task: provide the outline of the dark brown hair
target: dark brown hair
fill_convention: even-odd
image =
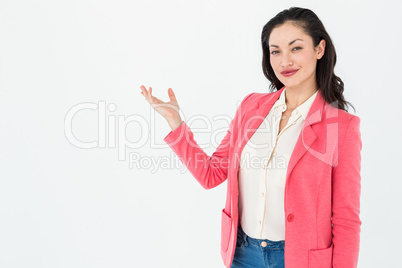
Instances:
[[[355,110],[352,104],[344,99],[343,93],[344,89],[344,83],[339,77],[334,74],[334,69],[336,62],[336,52],[333,43],[322,22],[314,12],[308,9],[297,7],[291,7],[291,8],[283,10],[270,20],[263,28],[261,38],[263,53],[262,67],[264,75],[271,82],[270,89],[271,92],[281,89],[284,85],[279,80],[276,76],[270,63],[269,38],[272,31],[275,27],[282,25],[286,22],[291,21],[295,26],[299,27],[312,38],[314,47],[318,45],[323,38],[326,41],[325,50],[323,57],[317,61],[316,74],[316,82],[326,102],[337,108],[347,111],[346,106],[351,106]]]

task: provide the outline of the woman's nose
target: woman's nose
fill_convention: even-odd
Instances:
[[[284,67],[285,69],[285,67],[293,65],[293,61],[291,57],[292,56],[287,53],[284,53],[282,57],[282,67]]]

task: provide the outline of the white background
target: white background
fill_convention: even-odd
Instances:
[[[226,182],[207,192],[182,165],[144,167],[151,158],[177,159],[162,140],[170,131],[167,121],[153,111],[140,93],[139,85],[151,86],[156,96],[168,102],[167,88],[172,87],[175,92],[185,120],[205,118],[210,126],[201,120],[191,123],[196,140],[209,155],[213,153],[228,127],[228,121],[213,119],[219,115],[232,118],[240,100],[252,92],[268,92],[268,82],[263,75],[261,67],[261,30],[265,23],[283,9],[295,6],[310,8],[321,18],[335,45],[338,59],[335,71],[345,82],[345,98],[355,106],[357,115],[361,118],[361,131],[363,140],[361,214],[362,226],[359,267],[400,267],[400,245],[402,220],[400,204],[402,192],[400,155],[402,131],[400,119],[402,47],[400,1],[339,1],[332,3],[317,1],[91,1],[17,1],[1,0],[0,5],[0,267],[120,267],[224,267],[220,255],[220,218],[226,195]],[[111,121],[103,121],[120,142],[144,140],[139,148],[118,149],[107,142],[103,148],[84,149],[72,144],[66,136],[65,119],[70,109],[82,103],[97,105],[102,102],[115,105],[116,111],[107,111],[108,118],[115,121],[133,116],[131,123],[121,126],[120,132],[111,128]],[[89,142],[98,140],[98,112],[86,109],[76,114],[71,126],[76,139]],[[138,153],[144,161],[130,168],[128,153]],[[212,132],[220,129],[220,134],[213,139]],[[118,153],[128,156],[123,160]]]

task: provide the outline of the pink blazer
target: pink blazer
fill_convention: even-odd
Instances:
[[[285,268],[357,268],[359,251],[361,222],[360,217],[361,169],[361,153],[362,145],[360,131],[360,118],[330,105],[325,101],[319,91],[310,109],[290,159],[287,171],[284,200],[285,214]],[[189,127],[184,121],[175,131],[171,131],[164,139],[195,178],[206,189],[211,189],[219,185],[227,179],[227,195],[225,206],[221,212],[221,236],[220,251],[225,267],[230,267],[234,256],[239,222],[238,207],[238,171],[241,152],[247,142],[265,118],[285,87],[270,93],[251,93],[244,98],[230,124],[229,129],[215,152],[210,157],[198,146]]]

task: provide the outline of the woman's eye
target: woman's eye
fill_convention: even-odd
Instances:
[[[280,52],[278,51],[272,51],[271,54],[274,55]],[[293,50],[299,50],[303,48],[300,47],[297,47],[293,48]]]

